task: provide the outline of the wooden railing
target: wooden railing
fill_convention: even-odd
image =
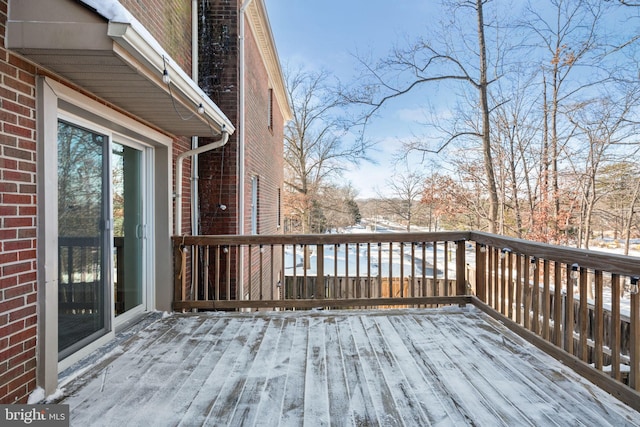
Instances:
[[[640,296],[634,292],[640,272],[640,259],[636,258],[544,244],[477,232],[443,232],[439,233],[403,233],[273,236],[218,236],[174,237],[175,269],[174,310],[286,309],[378,307],[429,307],[447,304],[473,304],[522,336],[640,411]],[[237,266],[244,264],[252,267],[244,270]]]

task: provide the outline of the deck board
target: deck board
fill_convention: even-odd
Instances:
[[[640,415],[471,306],[435,309],[283,312],[269,313],[213,313],[174,315],[159,319],[127,340],[86,373],[72,380],[62,403],[70,404],[72,425],[154,425],[309,426],[334,425],[340,426],[517,425],[640,425]]]

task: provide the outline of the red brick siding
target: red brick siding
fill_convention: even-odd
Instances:
[[[120,0],[121,4],[143,25],[168,53],[186,72],[190,76],[191,70],[191,0]]]
[[[283,176],[283,119],[274,96],[271,102],[273,103],[272,116],[272,127],[269,127],[269,93],[271,88],[266,68],[263,62],[256,42],[247,23],[245,27],[247,34],[245,45],[246,74],[245,153],[245,232],[251,232],[252,176],[258,176],[258,234],[275,234],[282,231],[277,227],[278,199],[278,189],[282,188]],[[270,281],[271,271],[263,271],[262,289],[260,289],[259,267],[260,257],[259,252],[252,255],[251,260],[254,265],[245,269],[245,286],[251,289],[251,298],[271,298],[271,291],[276,288]],[[265,250],[262,255],[265,265],[271,265],[271,250]],[[274,265],[281,265],[279,252],[273,254],[276,258]]]
[[[35,357],[37,301],[36,216],[36,157],[35,104],[35,68],[3,48],[7,6],[6,0],[1,0],[0,5],[0,138],[0,403],[26,402],[27,397],[35,389],[36,361]]]
[[[187,75],[191,76],[191,36],[192,32],[191,11],[192,0],[120,0],[121,4],[139,21],[159,43],[163,48],[177,63]],[[190,180],[191,160],[187,158],[183,164],[182,188],[180,192],[182,196],[182,232],[190,233],[191,227],[190,202],[191,196],[191,187]],[[174,140],[173,148],[173,170],[175,173],[175,158],[181,153],[191,148],[191,141],[188,137]],[[174,183],[174,193],[178,191]]]
[[[199,10],[206,17],[206,25],[200,27],[200,38],[204,41],[200,44],[199,61],[200,68],[199,77],[200,85],[229,119],[238,128],[239,81],[238,54],[239,45],[238,4],[236,0],[212,0],[199,3],[207,6],[205,10]],[[238,171],[237,156],[238,129],[223,148],[208,152],[199,156],[199,185],[201,234],[238,234],[238,208],[237,175]],[[200,145],[212,142],[207,138],[201,138]],[[226,210],[219,209],[221,204],[227,206]],[[235,263],[231,271],[235,271]]]
[[[275,99],[273,101],[273,127],[269,129],[269,79],[253,36],[247,35],[245,47],[247,70],[251,70],[246,75],[247,80],[246,84],[245,161],[245,167],[247,176],[245,194],[246,217],[245,230],[249,231],[251,227],[251,176],[259,176],[259,187],[258,198],[259,212],[258,217],[259,221],[258,228],[260,234],[272,234],[278,232],[277,225],[277,193],[283,182],[283,120]],[[249,25],[246,32],[250,33]]]

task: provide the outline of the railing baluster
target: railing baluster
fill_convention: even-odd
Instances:
[[[612,302],[610,326],[611,341],[610,345],[611,353],[611,365],[612,367],[611,376],[619,381],[621,380],[620,365],[621,341],[620,319],[621,315],[620,310],[620,276],[617,274],[611,274],[611,298]]]
[[[248,258],[248,265],[251,266],[248,273],[248,290],[249,300],[253,300],[252,296],[253,292],[253,274],[254,270],[253,265],[253,250],[254,246],[250,245],[247,246]],[[240,250],[243,250],[241,246],[240,245]]]
[[[356,298],[361,298],[361,294],[360,273],[360,244],[356,242],[356,281],[355,286],[356,284],[356,288],[355,292]]]
[[[507,303],[506,292],[506,275],[507,253],[504,249],[500,253],[500,279],[499,277],[500,285],[500,311],[503,315],[507,316],[506,303]]]
[[[404,242],[400,242],[400,258],[399,262],[400,266],[400,276],[399,285],[400,289],[399,290],[399,294],[401,298],[404,297]]]
[[[449,278],[448,273],[449,265],[448,267],[449,242],[445,240],[443,245],[444,251],[443,250],[444,261],[443,265],[445,266],[443,268],[444,272],[444,295],[447,296],[449,295]]]
[[[333,279],[334,287],[334,295],[338,298],[342,298],[343,295],[341,289],[339,285],[340,285],[338,278],[338,264],[337,260],[338,252],[338,245],[334,245],[334,281]]]
[[[324,245],[320,244],[316,246],[317,256],[317,273],[316,282],[315,297],[318,299],[324,299],[325,297],[324,269]]]
[[[422,254],[421,258],[422,258],[421,262],[422,268],[421,281],[422,279],[421,286],[421,296],[427,296],[426,272],[426,242],[423,241],[421,246]]]
[[[210,253],[210,245],[204,246],[203,265],[204,270],[203,273],[204,300],[210,300],[209,283],[209,269],[210,259],[209,261]]]
[[[513,273],[513,257],[510,250],[506,252],[507,262],[507,266],[508,270],[507,277],[507,292],[508,314],[508,318],[513,320],[514,318],[513,309],[514,311],[514,296]]]
[[[231,249],[230,246],[227,250],[226,257],[226,299],[231,301]],[[236,295],[236,299],[240,299],[242,299],[242,295],[238,298],[238,295]],[[238,252],[239,247],[236,247],[236,255]],[[235,292],[238,293],[238,291]]]
[[[524,262],[524,268],[523,277],[524,281],[523,286],[523,304],[524,326],[526,330],[531,330],[531,286],[530,271],[535,265],[535,258],[527,257]]]
[[[466,269],[466,258],[465,241],[456,241],[456,295],[464,295],[468,294],[467,290]]]
[[[371,267],[371,244],[369,241],[367,244],[367,276],[366,295],[367,299],[372,297],[371,293],[372,289],[371,288],[372,284]]]
[[[221,263],[220,254],[221,250],[220,245],[216,245],[215,254],[215,287],[214,291],[216,300],[220,300],[220,281]]]
[[[630,363],[629,386],[635,390],[640,390],[640,294],[636,292],[632,292],[630,295],[630,348],[629,353]]]
[[[550,326],[550,263],[548,259],[543,259],[543,283],[542,306],[542,336],[545,340],[549,340]]]
[[[263,244],[259,245],[259,299],[260,301],[264,300],[264,290],[263,286],[264,278],[264,249]],[[248,275],[251,276],[251,274]]]
[[[382,297],[382,244],[380,241],[377,245],[378,251],[378,265],[377,284],[378,290],[377,297]]]
[[[574,292],[574,281],[577,279],[573,277],[574,273],[574,266],[567,266],[566,298],[565,309],[564,339],[565,351],[574,355],[574,298],[573,296]]]
[[[522,264],[523,256],[520,254],[516,254],[516,266],[515,299],[515,320],[518,324],[522,325],[522,273]]]
[[[411,242],[411,276],[410,274],[411,279],[410,296],[413,297],[415,296],[415,284],[416,286],[415,279],[416,274],[415,255],[415,242]]]
[[[290,297],[294,299],[300,298],[299,289],[297,282],[297,258],[296,249],[297,245],[293,243],[292,248],[293,271],[292,279],[291,290],[292,295]]]
[[[437,241],[433,241],[432,244],[433,266],[433,279],[432,290],[433,288],[432,295],[435,296],[440,296],[440,291],[439,293],[440,288],[438,282],[438,269],[437,246]]]
[[[562,322],[562,264],[556,261],[554,264],[554,313],[553,317],[554,321],[554,344],[559,347],[562,347],[562,334],[561,330]]]
[[[603,294],[603,272],[600,270],[595,270],[595,307],[594,342],[594,363],[597,370],[602,370],[603,364],[603,350],[604,328]]]
[[[389,293],[388,295],[390,298],[393,297],[393,265],[392,261],[393,257],[393,243],[389,241],[389,270],[388,275]]]
[[[582,267],[580,269],[579,290],[580,294],[579,301],[579,337],[580,357],[584,362],[588,362],[588,349],[587,345],[588,323],[588,307],[587,296],[588,274],[588,270]]]
[[[496,277],[498,267],[495,248],[489,245],[488,249],[489,259],[488,284],[489,290],[490,295],[491,305],[497,312],[498,303],[499,305],[496,283]]]
[[[532,305],[532,323],[531,330],[535,333],[539,333],[539,306],[540,300],[539,296],[540,292],[539,281],[539,263],[536,258],[533,268],[533,283],[531,295]]]
[[[271,284],[276,283],[275,276],[275,265],[274,267],[275,259],[274,246],[272,243],[270,246],[270,278]],[[270,299],[274,301],[274,286],[272,285],[268,287],[270,287]]]
[[[344,278],[345,284],[344,289],[345,287],[345,297],[350,299],[353,295],[353,291],[351,287],[351,282],[349,278],[349,245],[350,244],[346,243],[344,244],[345,248],[345,274]]]
[[[309,248],[307,244],[304,244],[302,249],[303,251],[303,294],[305,299],[308,299],[310,297],[309,293],[309,289],[307,277],[307,271],[309,267],[308,265],[309,253]]]

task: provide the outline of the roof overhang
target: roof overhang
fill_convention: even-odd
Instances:
[[[220,133],[223,127],[230,133],[234,133],[234,126],[218,107],[164,50],[145,28],[116,1],[109,2],[112,12],[96,11],[83,3],[70,0],[10,0],[5,42],[7,48],[19,53],[36,64],[55,73],[121,109],[158,128],[177,136],[209,136]],[[171,79],[170,85],[164,83],[162,78],[165,68]]]

